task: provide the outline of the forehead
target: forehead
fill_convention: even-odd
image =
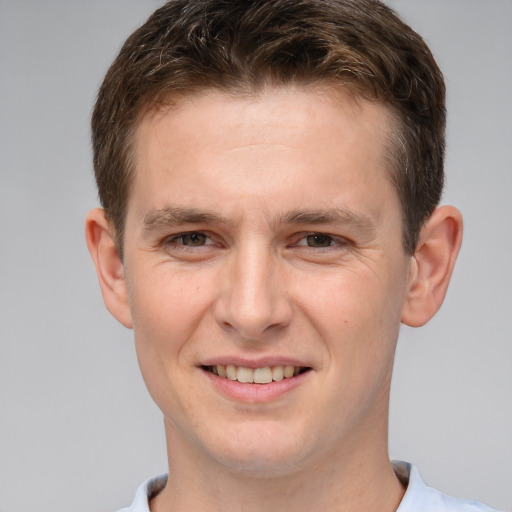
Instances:
[[[150,130],[166,125],[170,128],[172,119],[177,135],[181,132],[211,131],[218,136],[227,135],[227,129],[243,127],[253,129],[253,138],[265,143],[265,127],[279,126],[282,135],[296,137],[297,133],[296,128],[302,128],[305,123],[315,122],[314,128],[328,127],[329,131],[341,124],[342,118],[348,121],[353,128],[373,133],[376,142],[383,130],[390,133],[395,120],[391,114],[389,108],[380,102],[367,100],[348,88],[320,83],[312,86],[292,85],[266,88],[256,91],[223,91],[216,89],[205,89],[169,97],[144,111],[135,133],[135,138],[137,142]],[[313,135],[312,129],[308,135]]]
[[[288,201],[291,209],[296,209],[296,203],[322,199],[328,193],[346,201],[367,189],[373,190],[366,198],[372,202],[383,192],[389,193],[387,182],[387,142],[391,121],[387,108],[379,103],[356,98],[345,91],[316,87],[287,87],[267,90],[257,94],[235,96],[212,90],[205,91],[177,100],[174,104],[154,110],[143,118],[135,133],[135,174],[131,195],[158,208],[171,204],[189,202],[191,206],[208,201],[215,203],[215,194],[226,194],[256,204],[272,206],[274,199],[285,208]],[[208,189],[213,197],[204,197]]]

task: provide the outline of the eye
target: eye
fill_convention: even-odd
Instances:
[[[307,246],[312,247],[328,247],[334,245],[334,241],[332,237],[328,235],[324,234],[308,234],[304,239]]]
[[[345,240],[339,237],[335,237],[324,233],[310,233],[303,236],[296,244],[298,246],[305,246],[315,248],[325,248],[338,245],[338,246],[347,244]]]
[[[178,245],[189,247],[199,247],[211,244],[210,238],[205,234],[201,232],[189,232],[185,233],[182,233],[173,237],[169,242],[174,245]]]
[[[219,253],[224,247],[220,238],[214,234],[208,232],[196,231],[191,231],[173,234],[160,241],[159,248],[173,260],[187,262],[197,262],[210,259],[219,255]]]
[[[196,247],[206,245],[209,239],[204,233],[198,232],[188,232],[190,233],[185,233],[178,236],[173,239],[174,242],[178,242],[185,246]]]

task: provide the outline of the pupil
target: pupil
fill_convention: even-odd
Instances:
[[[314,234],[316,235],[308,235],[307,237],[307,241],[309,246],[320,247],[326,247],[330,246],[331,240],[332,239],[328,236],[319,234]]]

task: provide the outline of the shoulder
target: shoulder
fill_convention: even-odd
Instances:
[[[394,460],[393,466],[397,475],[407,488],[406,492],[396,512],[500,512],[479,502],[461,499],[449,496],[426,485],[423,481],[416,467],[408,463]],[[131,506],[119,510],[116,512],[149,512],[149,500],[160,492],[164,487],[167,481],[167,475],[162,475],[144,482],[138,489]]]
[[[130,506],[120,509],[116,512],[150,512],[149,505],[150,499],[158,494],[165,486],[167,482],[167,475],[165,474],[152,479],[148,480],[141,485],[136,492],[134,500]]]
[[[407,485],[407,489],[397,512],[499,512],[479,502],[471,500],[465,500],[449,496],[426,485],[421,478],[416,467],[410,464],[398,461],[394,461],[393,466],[398,477]]]

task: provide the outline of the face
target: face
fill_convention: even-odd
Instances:
[[[384,141],[389,120],[385,107],[336,92],[287,88],[271,90],[251,98],[235,98],[212,91],[188,98],[172,109],[145,117],[136,134],[136,171],[126,217],[124,270],[139,362],[150,393],[164,414],[167,434],[173,449],[227,467],[266,474],[289,471],[335,456],[376,452],[386,446],[388,395],[394,351],[407,288],[410,262],[402,247],[402,223],[399,200],[387,176]]]

